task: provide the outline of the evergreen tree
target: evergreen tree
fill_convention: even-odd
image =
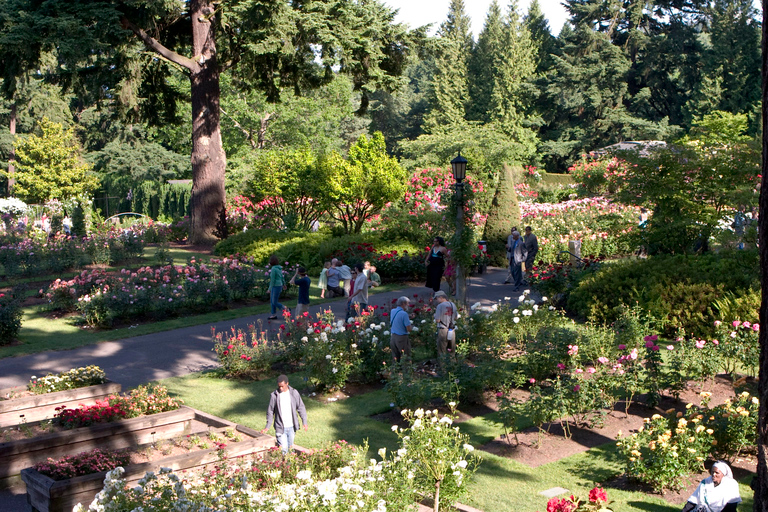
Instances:
[[[469,91],[471,99],[467,117],[471,120],[486,122],[491,120],[488,113],[492,111],[491,97],[493,93],[497,63],[502,57],[505,50],[504,45],[506,36],[502,13],[497,1],[493,0],[488,11],[483,30],[478,37],[478,41],[472,52],[469,64]]]
[[[552,64],[551,54],[555,52],[556,39],[552,34],[548,21],[542,11],[538,0],[532,0],[529,6],[528,12],[524,18],[523,22],[530,35],[535,51],[536,73],[541,74],[546,70],[550,68]]]
[[[555,64],[552,71],[547,75],[547,83],[542,104],[548,105],[545,114],[546,125],[542,133],[542,146],[549,171],[563,171],[582,152],[591,151],[622,140],[645,139],[663,139],[670,133],[666,121],[655,123],[632,115],[625,105],[631,100],[628,96],[627,75],[631,62],[621,48],[612,44],[607,34],[595,31],[583,25],[577,27],[563,43],[563,55],[555,57]]]
[[[469,100],[468,85],[468,60],[473,44],[470,29],[470,19],[465,13],[463,0],[451,0],[447,19],[441,26],[436,40],[435,65],[430,91],[430,111],[425,115],[424,128],[427,133],[435,133],[449,126],[465,122],[467,105]]]
[[[528,31],[522,23],[517,12],[517,2],[513,0],[510,4],[504,27],[502,51],[497,54],[494,63],[493,87],[488,115],[508,137],[528,149],[528,154],[533,154],[536,148],[537,141],[535,132],[531,129],[528,114],[537,92],[532,85],[535,75],[535,50]]]
[[[484,230],[483,237],[488,243],[488,252],[492,265],[505,267],[506,253],[505,246],[511,227],[516,226],[521,230],[521,214],[515,186],[515,174],[522,175],[522,169],[513,170],[510,166],[504,165],[499,178],[499,182],[491,206]]]
[[[753,3],[749,0],[716,0],[711,8],[710,45],[703,58],[704,74],[714,80],[719,79],[722,92],[717,109],[735,113],[751,112],[754,106],[760,102],[761,68],[761,56],[759,48],[761,33],[761,29]]]

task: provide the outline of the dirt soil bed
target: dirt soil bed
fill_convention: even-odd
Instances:
[[[643,423],[643,419],[657,413],[663,413],[670,409],[682,412],[688,402],[700,406],[702,385],[690,381],[678,400],[667,396],[662,397],[660,405],[653,409],[649,408],[642,404],[643,396],[637,397],[637,403],[633,403],[629,410],[629,414],[625,415],[624,404],[620,402],[613,411],[606,411],[604,425],[598,428],[577,427],[570,423],[571,437],[566,439],[560,423],[545,424],[544,429],[549,430],[541,435],[536,427],[526,429],[508,441],[503,434],[480,448],[484,451],[516,460],[531,467],[535,467],[576,454],[615,440],[619,432],[626,434],[637,430]],[[726,399],[734,397],[733,385],[729,379],[719,376],[703,386],[704,390],[713,393],[710,402],[711,407],[724,403]]]

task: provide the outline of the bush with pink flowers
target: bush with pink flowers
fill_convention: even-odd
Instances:
[[[144,318],[163,318],[182,314],[205,312],[225,307],[232,301],[253,298],[265,299],[269,281],[269,269],[256,266],[250,257],[233,257],[218,259],[212,259],[207,264],[192,260],[186,265],[169,265],[158,267],[143,267],[136,270],[122,269],[117,276],[97,270],[85,271],[72,280],[56,280],[44,294],[52,309],[79,312],[87,324],[108,327],[115,323]],[[296,267],[282,269],[287,283]]]

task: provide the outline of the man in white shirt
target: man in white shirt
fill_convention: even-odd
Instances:
[[[300,415],[305,432],[308,428],[308,424],[306,410],[300,395],[297,390],[289,386],[288,379],[286,375],[280,375],[277,380],[278,389],[272,392],[267,412],[267,420],[266,427],[260,432],[265,435],[274,420],[274,425],[277,442],[285,455],[293,445],[295,433],[299,428],[298,416]]]
[[[358,314],[366,308],[368,304],[368,297],[369,281],[363,270],[364,270],[363,264],[357,263],[352,274],[355,276],[354,285],[351,295],[348,301],[347,312],[347,319],[356,313]]]
[[[455,337],[455,332],[453,339],[449,340],[449,331],[454,330],[458,316],[456,305],[449,301],[445,292],[441,290],[435,293],[434,297],[438,303],[433,316],[437,326],[437,350],[439,358],[447,352],[455,353],[456,348]]]
[[[345,296],[349,296],[351,287],[352,277],[351,269],[340,260],[337,260],[338,264],[336,269],[339,273],[340,277],[344,282],[343,287],[345,294]]]

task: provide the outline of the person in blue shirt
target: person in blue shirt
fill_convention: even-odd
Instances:
[[[309,296],[309,292],[311,281],[307,274],[305,267],[299,267],[289,283],[298,287],[298,295],[297,306],[295,316],[297,320],[303,317],[305,312],[308,313],[308,309],[310,301]]]
[[[409,335],[412,329],[408,312],[406,310],[410,302],[408,297],[402,296],[397,301],[396,305],[397,307],[390,312],[390,320],[391,336],[390,347],[394,358],[397,363],[400,363],[402,354],[405,354],[409,360],[411,356],[411,347]]]

